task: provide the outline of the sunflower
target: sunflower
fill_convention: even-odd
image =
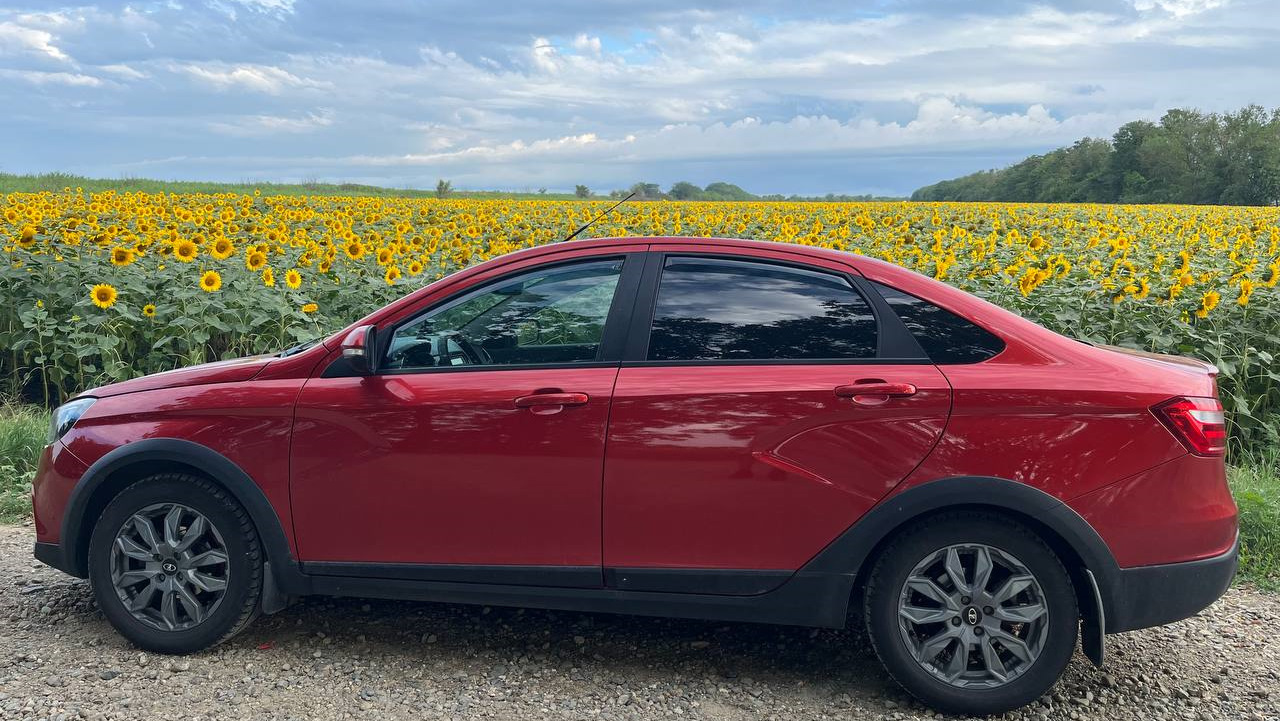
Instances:
[[[348,241],[344,246],[344,252],[351,260],[358,260],[365,254],[365,247],[357,240]]]
[[[311,314],[317,312],[319,308],[318,304],[313,302],[302,304],[301,309],[303,313]]]
[[[225,237],[218,237],[214,242],[210,252],[216,259],[225,259],[231,256],[234,252],[235,247],[232,241]]]
[[[105,309],[109,308],[114,305],[118,297],[118,292],[114,287],[108,284],[97,284],[91,288],[90,296],[93,304],[100,308]]]
[[[194,242],[189,239],[180,239],[174,243],[173,252],[174,259],[184,262],[191,262],[198,256],[198,247]]]
[[[388,265],[393,259],[393,251],[389,248],[383,248],[378,250],[377,255],[377,262],[381,265]]]
[[[199,281],[200,287],[203,291],[212,293],[217,291],[221,288],[222,282],[221,275],[216,271],[210,270],[203,273]]]
[[[302,282],[302,275],[295,269],[289,269],[285,275],[285,283],[288,288],[293,289],[299,288]]]
[[[1241,280],[1240,289],[1240,293],[1237,299],[1237,305],[1244,307],[1248,305],[1251,296],[1255,287],[1254,283],[1248,279]]]
[[[421,273],[423,269],[423,264],[419,261],[414,260],[410,262],[408,266],[408,270],[411,275],[417,275]]]
[[[245,259],[246,268],[251,271],[257,271],[263,268],[267,261],[266,254],[258,250],[254,250],[247,255]]]
[[[126,266],[135,261],[135,254],[133,250],[122,246],[118,246],[112,249],[110,262],[116,266]]]
[[[33,246],[35,242],[36,227],[30,225],[26,225],[20,231],[18,243],[20,247],[27,249]]]
[[[389,266],[385,272],[384,279],[387,285],[394,285],[397,280],[401,277],[401,272],[397,266]]]
[[[157,309],[154,304],[147,304],[142,307],[141,311],[144,317],[153,318],[156,316]]]
[[[275,283],[275,279],[273,269],[267,266],[263,271],[261,276],[264,286],[269,287],[274,287]]]
[[[1202,295],[1201,306],[1196,312],[1196,316],[1200,318],[1207,318],[1210,312],[1216,308],[1221,298],[1220,294],[1216,291],[1211,290]]]

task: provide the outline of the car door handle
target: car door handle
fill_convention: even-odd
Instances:
[[[917,387],[909,383],[891,383],[876,379],[868,379],[837,387],[833,390],[838,397],[850,398],[855,402],[867,405],[876,405],[890,398],[906,397],[914,395],[917,391]]]
[[[529,408],[553,406],[576,406],[586,404],[589,400],[588,394],[568,392],[549,392],[545,393],[538,393],[517,397],[514,402],[516,408]]]

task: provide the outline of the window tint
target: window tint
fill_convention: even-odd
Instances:
[[[605,323],[622,267],[621,259],[536,270],[501,282],[452,301],[397,329],[388,348],[383,368],[402,369],[473,365],[515,365],[593,361],[597,359]]]
[[[682,360],[831,359],[875,357],[877,344],[875,319],[866,301],[841,276],[764,263],[694,258],[668,258],[659,285],[647,359],[663,361]]]
[[[984,329],[953,313],[907,293],[875,282],[871,282],[903,322],[932,361],[938,364],[959,364],[980,362],[994,356],[1004,349],[1004,342]]]

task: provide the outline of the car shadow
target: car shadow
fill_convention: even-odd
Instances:
[[[839,630],[500,607],[321,597],[306,597],[275,616],[261,618],[233,643],[242,647],[285,652],[303,663],[351,663],[374,655],[386,662],[430,663],[441,667],[497,676],[518,666],[526,671],[553,669],[576,680],[623,676],[632,681],[686,681],[691,678],[777,687],[808,686],[808,692],[835,697],[841,694],[883,696],[906,704],[907,698],[887,676],[861,630]]]

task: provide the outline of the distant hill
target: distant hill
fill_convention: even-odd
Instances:
[[[677,182],[664,192],[657,183],[637,183],[625,190],[614,190],[601,194],[594,193],[586,185],[578,185],[574,193],[558,193],[540,189],[536,191],[456,190],[448,181],[440,180],[436,189],[392,188],[362,184],[313,182],[299,183],[279,183],[246,181],[235,183],[197,181],[170,181],[136,178],[101,179],[56,172],[37,174],[15,174],[0,172],[0,193],[60,191],[64,188],[79,188],[88,192],[106,191],[160,193],[229,193],[252,194],[255,190],[267,195],[322,195],[404,197],[416,198],[432,197],[543,200],[596,199],[619,199],[635,191],[635,200],[741,201],[846,202],[905,199],[863,195],[787,196],[779,195],[755,195],[730,182],[713,182],[703,188],[685,181]]]
[[[1243,205],[1273,205],[1280,202],[1280,109],[1269,111],[1254,104],[1234,113],[1219,114],[1187,109],[1169,110],[1158,123],[1135,121],[1125,124],[1110,140],[1085,138],[1068,147],[1031,157],[1004,169],[984,171],[922,187],[911,195],[913,201],[961,201],[1167,203]]]

